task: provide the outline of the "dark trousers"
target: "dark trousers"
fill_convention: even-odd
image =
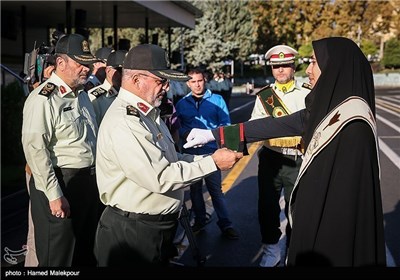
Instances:
[[[56,175],[65,197],[68,201],[70,205],[71,214],[69,218],[58,218],[52,215],[49,206],[49,201],[43,192],[35,188],[33,175],[31,178],[30,185],[30,194],[32,209],[32,216],[34,224],[36,252],[40,267],[79,266],[95,266],[96,262],[93,251],[95,234],[98,221],[98,214],[99,196],[96,181],[95,174],[77,169],[56,169]]]
[[[108,206],[104,211],[100,219],[96,235],[95,246],[95,252],[99,267],[114,266],[123,266],[132,268],[135,267],[140,268],[146,266],[168,266],[170,258],[176,255],[177,251],[173,243],[177,228],[178,220],[153,221],[137,218],[123,216]]]
[[[262,243],[267,244],[276,244],[279,240],[282,233],[280,229],[280,215],[281,209],[279,204],[282,188],[284,189],[285,207],[285,213],[288,218],[288,208],[290,196],[301,165],[302,160],[300,156],[286,156],[265,147],[262,147],[259,152],[258,185],[259,192],[258,203],[258,217],[262,239]],[[288,221],[286,228],[287,245],[288,247],[290,240],[291,228]]]
[[[204,178],[205,184],[212,200],[213,207],[218,218],[217,224],[222,232],[227,228],[232,226],[232,223],[229,217],[228,209],[226,200],[225,195],[222,191],[221,179],[221,171],[218,171],[211,174]],[[190,186],[190,195],[192,203],[192,208],[194,212],[195,216],[195,222],[202,225],[206,225],[206,207],[203,194],[203,179]]]

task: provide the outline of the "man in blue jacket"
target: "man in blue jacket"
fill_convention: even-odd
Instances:
[[[191,91],[176,104],[177,115],[181,123],[180,134],[181,139],[186,139],[187,134],[194,128],[212,129],[230,124],[230,118],[227,106],[221,95],[215,94],[205,87],[206,82],[204,73],[199,69],[192,69],[186,74],[192,78],[186,83]],[[208,176],[204,179],[209,193],[211,197],[214,209],[218,217],[218,224],[223,236],[229,239],[238,239],[239,235],[233,227],[228,212],[226,204],[226,200],[221,188],[221,171],[217,171]],[[195,222],[192,229],[194,233],[204,230],[207,221],[206,214],[206,209],[202,191],[203,181],[201,180],[190,186],[190,194],[192,202],[192,208],[195,214]],[[183,151],[186,153],[199,155],[212,153],[217,149],[217,145],[214,141],[199,148],[190,148]]]

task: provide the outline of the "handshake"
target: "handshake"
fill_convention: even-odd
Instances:
[[[236,162],[243,157],[243,153],[236,152],[226,148],[221,148],[216,151],[211,155],[215,163],[220,170],[227,170],[233,167]],[[195,128],[191,130],[186,139],[187,143],[182,146],[186,149],[189,148],[195,148],[203,146],[207,143],[215,140],[211,130],[201,129]]]

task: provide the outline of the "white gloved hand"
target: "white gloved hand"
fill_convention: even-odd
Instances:
[[[188,148],[194,147],[195,148],[200,147],[207,143],[215,140],[211,130],[203,129],[193,128],[190,132],[186,139],[187,143],[183,145],[183,148],[187,149]]]

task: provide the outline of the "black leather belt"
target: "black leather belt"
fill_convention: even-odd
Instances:
[[[57,173],[57,171],[61,171],[62,174],[67,175],[95,175],[96,173],[96,171],[95,166],[89,166],[91,167],[79,168],[66,168],[54,167],[54,169]]]
[[[108,206],[111,209],[116,213],[122,216],[132,219],[150,221],[171,221],[176,220],[178,219],[180,215],[180,211],[175,213],[167,214],[159,214],[155,215],[136,213],[132,212],[124,211],[116,207]]]

